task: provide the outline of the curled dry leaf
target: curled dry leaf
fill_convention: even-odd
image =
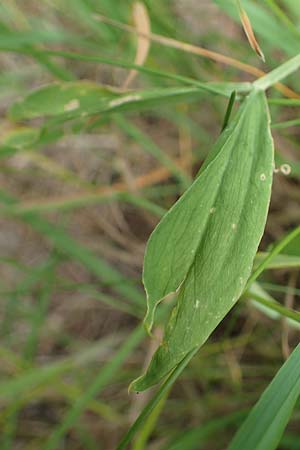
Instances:
[[[237,2],[241,21],[246,35],[251,47],[261,59],[265,62],[265,57],[257,41],[249,18],[240,1],[240,0],[237,1]]]
[[[137,33],[137,47],[135,59],[134,63],[137,65],[143,65],[148,55],[150,46],[150,39],[145,35],[150,35],[151,31],[150,21],[149,17],[148,12],[145,5],[138,1],[133,4],[133,17],[134,25],[136,29]],[[127,89],[137,75],[137,71],[133,69],[130,71],[128,76],[124,83],[123,87]]]

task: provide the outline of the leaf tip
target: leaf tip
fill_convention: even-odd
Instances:
[[[128,392],[129,394],[134,393],[139,393],[144,390],[148,388],[144,386],[143,387],[143,383],[144,375],[142,375],[137,378],[133,380],[130,384],[128,388]]]
[[[243,8],[240,0],[238,0],[237,3],[238,5],[239,13],[243,28],[249,43],[252,49],[253,49],[263,62],[265,62],[265,57],[263,52],[260,46],[259,45],[254,33],[251,23],[251,22],[244,8]]]

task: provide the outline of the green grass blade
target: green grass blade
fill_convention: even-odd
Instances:
[[[87,349],[81,350],[76,354],[63,359],[63,360],[52,363],[39,367],[32,367],[20,374],[16,377],[1,381],[0,386],[0,396],[1,402],[6,402],[18,396],[19,398],[25,395],[29,392],[54,380],[66,373],[95,360],[102,352],[113,351],[113,349],[116,344],[116,337],[107,337],[100,342],[92,346]]]
[[[250,291],[249,291],[244,295],[249,296],[253,299],[253,300],[267,308],[272,310],[276,312],[282,316],[292,320],[298,323],[300,323],[300,313],[294,310],[289,309],[283,306],[279,303],[273,300],[268,299],[254,293]]]
[[[23,213],[17,216],[37,231],[48,238],[54,245],[58,252],[65,254],[69,257],[80,262],[92,273],[102,281],[104,285],[113,286],[114,290],[120,293],[132,301],[135,304],[140,306],[143,301],[143,296],[135,286],[131,282],[110,266],[98,256],[84,246],[80,244],[70,237],[63,229],[48,222],[37,214],[33,213]],[[0,201],[5,204],[5,208],[10,206],[13,207],[19,203],[4,192],[0,190]]]
[[[74,240],[62,229],[33,214],[23,214],[22,219],[28,223],[37,231],[44,235],[51,240],[59,252],[63,252],[70,257],[80,262],[107,285],[111,285],[116,291],[131,299],[132,302],[140,305],[143,300],[143,296],[139,292],[137,288],[127,279],[114,269],[109,266],[106,262],[99,257],[95,255],[85,247]]]
[[[272,129],[283,129],[291,127],[298,126],[300,125],[300,119],[291,119],[291,120],[280,122],[272,124]]]
[[[222,132],[227,128],[234,104],[236,97],[236,91],[233,91],[231,95],[229,100],[227,109],[225,115],[222,127]]]
[[[125,134],[127,134],[143,147],[144,150],[148,152],[154,157],[163,165],[169,169],[172,174],[176,177],[185,189],[189,187],[192,180],[185,174],[183,170],[178,167],[168,155],[159,147],[155,143],[151,138],[144,133],[137,127],[128,120],[119,115],[113,119]]]
[[[127,446],[131,441],[136,434],[142,427],[146,420],[154,409],[164,397],[168,391],[196,353],[198,349],[194,349],[194,350],[187,354],[174,370],[169,376],[156,393],[148,403],[134,423],[130,428],[117,447],[116,450],[125,450]]]
[[[279,98],[278,98],[268,98],[268,102],[271,106],[273,104],[276,105],[287,106],[292,107],[296,107],[300,106],[300,99]]]
[[[281,368],[271,383],[267,388],[236,435],[227,450],[275,450],[279,443],[282,435],[291,415],[296,402],[300,394],[300,346],[297,347],[286,362]]]
[[[147,443],[152,432],[155,428],[159,417],[165,405],[169,393],[167,390],[164,395],[154,408],[145,421],[133,445],[132,450],[143,450],[147,447]]]
[[[298,256],[293,256],[282,254],[277,255],[273,256],[272,260],[268,259],[267,270],[272,269],[293,268],[299,268],[300,266],[300,257]],[[256,256],[255,258],[255,262],[254,267],[256,267],[260,264],[268,257],[268,253],[263,252],[259,252]]]
[[[299,39],[300,35],[299,31],[292,21],[290,20],[288,16],[285,12],[283,8],[279,7],[276,1],[274,0],[264,0],[277,18],[282,22],[283,26],[284,29],[289,28],[289,30],[292,33]]]
[[[101,370],[85,393],[76,400],[74,404],[67,413],[61,423],[52,433],[45,445],[41,446],[39,450],[56,450],[58,447],[61,440],[65,434],[79,419],[89,402],[96,397],[107,383],[109,382],[116,371],[117,371],[128,356],[141,340],[144,335],[144,330],[139,326],[127,339],[118,351],[111,359]]]
[[[273,70],[264,76],[255,81],[253,84],[254,87],[265,91],[266,90],[283,79],[290,75],[299,69],[300,65],[300,54],[298,54]]]
[[[164,446],[162,450],[198,450],[202,449],[202,443],[203,445],[203,449],[206,442],[206,439],[218,432],[223,432],[226,427],[239,422],[246,417],[246,412],[243,411],[235,413],[229,414],[224,417],[217,419],[210,420],[209,422],[205,423],[201,426],[186,430],[182,433],[178,434],[172,441],[172,442]]]
[[[229,97],[234,89],[238,93],[246,93],[252,90],[252,84],[249,82],[202,82],[195,79],[169,72],[153,69],[149,67],[136,65],[135,64],[103,57],[92,55],[88,55],[72,52],[48,50],[44,50],[43,53],[49,56],[59,56],[67,59],[85,62],[89,62],[98,64],[102,63],[107,65],[129,69],[133,69],[149,75],[176,81],[180,82],[186,85],[191,85],[209,93]],[[23,53],[30,56],[32,52],[22,48],[18,53]]]
[[[297,51],[298,46],[297,43],[299,38],[286,27],[282,25],[279,21],[274,18],[267,9],[263,7],[262,2],[258,2],[251,0],[243,0],[242,3],[249,16],[255,32],[259,37],[261,42],[263,41],[267,42],[275,49],[281,49],[289,56],[294,56]],[[215,5],[216,4],[229,15],[240,25],[240,20],[236,4],[236,0],[214,0]]]
[[[277,243],[274,247],[268,254],[266,257],[256,268],[249,279],[245,288],[246,290],[253,283],[268,266],[271,262],[273,258],[277,255],[296,238],[300,235],[300,227],[298,227],[289,233]]]
[[[164,216],[166,210],[152,201],[134,194],[127,192],[106,192],[100,193],[96,190],[92,189],[90,193],[86,193],[75,196],[71,196],[65,199],[57,198],[59,199],[48,200],[48,202],[39,202],[25,205],[21,203],[3,208],[0,214],[9,214],[19,216],[21,216],[26,213],[42,213],[54,211],[63,211],[74,210],[89,205],[108,203],[110,202],[119,201],[133,205],[138,208],[142,209],[151,213],[158,217]]]
[[[203,95],[203,91],[197,87],[186,87],[155,89],[123,93],[116,90],[89,82],[83,81],[78,82],[60,83],[51,84],[38,89],[29,94],[23,99],[16,102],[10,109],[10,117],[14,120],[21,120],[30,119],[42,116],[47,117],[56,117],[59,121],[72,119],[102,113],[114,112],[132,110],[135,112],[141,109],[152,107],[164,101],[194,101],[198,98]]]

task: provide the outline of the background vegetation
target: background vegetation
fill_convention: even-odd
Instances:
[[[1,109],[0,186],[1,215],[0,242],[1,292],[0,315],[0,413],[0,449],[50,450],[113,449],[152,395],[151,391],[139,395],[127,393],[128,385],[146,366],[156,345],[146,335],[140,323],[145,311],[145,296],[140,282],[145,243],[159,219],[189,185],[221,130],[228,99],[199,90],[189,80],[218,83],[252,81],[263,71],[267,72],[298,53],[300,34],[300,11],[294,0],[243,1],[265,55],[266,64],[259,60],[246,41],[233,1],[145,0],[153,33],[176,39],[171,47],[160,38],[151,44],[145,67],[152,70],[140,72],[129,87],[157,93],[151,102],[133,105],[129,111],[102,113],[72,117],[74,91],[78,95],[77,81],[85,80],[115,87],[121,93],[136,54],[137,36],[119,27],[120,23],[132,25],[132,2],[112,0],[51,0],[22,2],[3,0],[0,6],[0,102]],[[133,450],[224,449],[245,416],[299,340],[299,330],[281,318],[271,318],[243,298],[192,361],[138,435],[132,446]],[[289,177],[279,171],[275,176],[270,214],[260,250],[265,251],[300,222],[299,103],[300,78],[297,74],[287,78],[288,92],[272,89],[269,94],[276,153],[276,168],[288,163],[292,170]],[[264,272],[259,280],[264,297],[271,296],[290,308],[297,310],[300,290],[299,271],[279,265],[277,269]],[[56,88],[34,103],[18,103],[30,90],[54,82],[73,82],[70,95]],[[279,449],[299,449],[299,402]],[[88,106],[98,105],[102,97],[111,99],[111,91],[91,91]],[[300,239],[297,239],[284,252],[300,258]],[[163,98],[160,88],[190,88]],[[52,117],[45,122],[35,114],[35,108]],[[195,47],[184,48],[183,42],[193,43]]]

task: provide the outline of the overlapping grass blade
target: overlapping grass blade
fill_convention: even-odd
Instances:
[[[246,93],[250,91],[252,87],[251,82],[203,82],[186,76],[182,76],[175,73],[162,71],[145,66],[140,66],[124,61],[116,60],[111,58],[72,52],[68,51],[62,51],[45,49],[43,53],[49,56],[66,58],[72,60],[86,62],[107,64],[107,65],[129,69],[133,69],[151,76],[177,81],[186,85],[197,87],[213,94],[229,97],[234,89],[239,93]],[[25,48],[14,51],[30,56],[32,52]]]
[[[270,72],[264,76],[256,80],[253,84],[254,87],[258,89],[266,90],[283,79],[292,74],[300,68],[300,54],[298,54],[280,65]]]
[[[127,134],[140,144],[145,151],[149,153],[159,161],[163,166],[167,167],[170,171],[180,182],[184,188],[188,188],[191,183],[191,179],[182,169],[176,165],[170,157],[148,136],[141,130],[127,119],[118,114],[114,119],[115,123],[120,127],[123,132]]]
[[[122,439],[116,449],[117,450],[125,450],[127,446],[131,441],[138,431],[142,428],[145,421],[149,416],[154,409],[164,397],[179,376],[195,354],[197,349],[188,353],[182,360],[165,381],[156,393],[151,399],[145,407],[134,423]]]
[[[98,343],[91,346],[87,349],[81,350],[74,355],[65,358],[60,361],[49,363],[39,367],[32,367],[21,373],[19,373],[17,377],[1,381],[0,386],[0,398],[2,402],[5,402],[15,398],[16,395],[20,398],[27,395],[35,389],[39,387],[47,385],[51,380],[55,380],[64,374],[88,363],[92,361],[103,352],[106,354],[108,351],[112,351],[116,342],[116,337],[110,336]],[[117,340],[117,344],[119,345],[119,340]]]
[[[254,29],[261,38],[261,41],[266,41],[272,46],[277,49],[279,48],[285,51],[288,56],[294,56],[297,51],[298,46],[297,43],[299,38],[288,28],[277,21],[263,5],[253,1],[254,0],[243,0],[243,5],[250,17]],[[239,16],[235,0],[213,0],[217,5],[229,15],[239,22]]]
[[[269,261],[267,265],[267,269],[273,269],[294,268],[299,268],[300,266],[300,257],[298,256],[292,256],[284,254],[281,254],[274,256],[271,261]],[[266,252],[260,252],[256,255],[255,260],[254,268],[255,267],[256,267],[264,260],[268,257],[268,253]]]
[[[207,438],[214,435],[215,433],[219,433],[224,432],[224,429],[228,426],[239,423],[246,416],[246,412],[242,411],[235,413],[229,414],[224,417],[212,420],[200,426],[194,427],[196,428],[186,430],[182,433],[178,434],[170,443],[163,447],[163,450],[198,450],[204,448]]]
[[[132,92],[121,92],[116,89],[106,87],[85,81],[80,82],[58,83],[45,86],[34,91],[21,100],[15,103],[10,109],[10,117],[15,120],[21,120],[30,119],[42,116],[49,117],[57,117],[59,121],[72,119],[102,113],[115,112],[131,110],[137,111],[144,108],[152,107],[164,101],[194,101],[198,98],[203,95],[203,90],[219,94],[220,90],[208,84],[203,83],[203,89],[196,87],[186,87],[155,89]]]
[[[19,215],[22,220],[30,225],[34,229],[49,239],[54,245],[57,250],[78,261],[84,265],[90,272],[101,279],[104,285],[111,286],[117,291],[129,299],[139,307],[143,301],[143,296],[136,287],[123,276],[113,268],[108,265],[105,261],[84,246],[80,244],[70,237],[62,228],[51,223],[34,213],[24,213]],[[10,205],[12,206],[17,205],[18,202],[5,192],[0,190],[0,200],[6,207]]]
[[[56,450],[60,442],[64,435],[80,417],[91,400],[95,398],[109,381],[124,361],[139,343],[144,335],[144,330],[139,326],[126,340],[120,348],[106,365],[102,367],[99,373],[90,385],[86,392],[81,395],[70,408],[62,421],[53,432],[45,444],[41,448],[41,450]]]
[[[261,261],[261,263],[256,267],[248,281],[246,287],[246,289],[251,285],[268,266],[277,255],[292,242],[298,237],[300,236],[300,227],[297,227],[281,239],[273,248],[267,255],[265,259]]]
[[[275,450],[279,443],[282,435],[292,413],[293,409],[300,394],[300,346],[298,345],[292,354],[276,375],[272,382],[267,388],[241,427],[228,448],[228,450],[254,450]]]

